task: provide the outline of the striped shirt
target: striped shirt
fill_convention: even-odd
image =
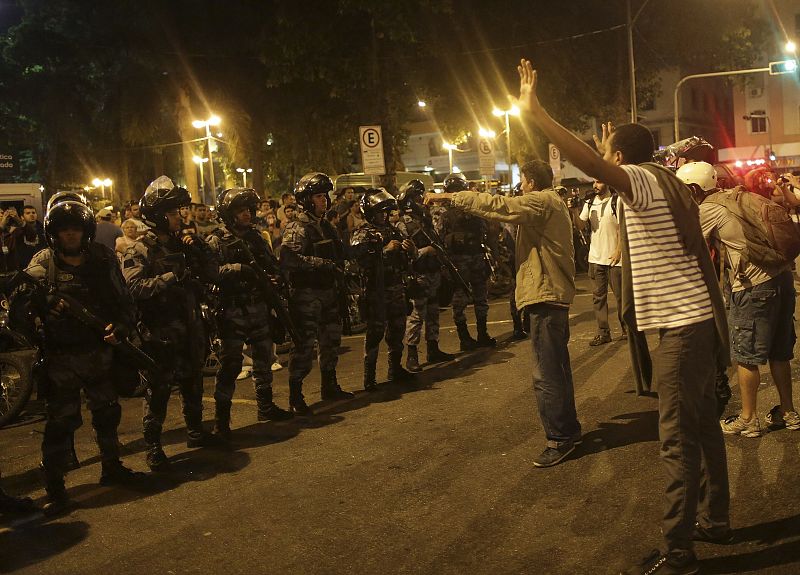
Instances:
[[[671,328],[689,325],[713,318],[712,304],[697,258],[687,252],[681,240],[666,198],[655,176],[637,165],[621,165],[630,178],[632,198],[630,202],[621,197],[625,203],[625,217],[632,277],[635,312],[637,325],[639,330]]]

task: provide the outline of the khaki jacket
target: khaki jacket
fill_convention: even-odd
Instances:
[[[549,189],[530,193],[517,197],[494,196],[488,193],[460,192],[453,196],[453,205],[481,217],[517,226],[515,247],[516,267],[516,287],[515,296],[517,308],[522,310],[525,306],[540,303],[552,303],[570,305],[575,295],[575,268],[572,225],[568,209],[556,192]]]

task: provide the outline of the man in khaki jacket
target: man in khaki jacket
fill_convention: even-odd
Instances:
[[[548,467],[558,464],[572,452],[581,439],[581,428],[576,415],[571,367],[568,349],[569,331],[569,308],[575,293],[575,268],[571,221],[567,207],[555,191],[551,190],[553,174],[548,164],[540,161],[530,161],[521,168],[522,197],[507,197],[469,191],[454,193],[426,194],[426,202],[450,199],[453,206],[484,218],[519,226],[516,238],[516,303],[518,310],[527,309],[530,316],[530,330],[533,354],[533,378],[539,412],[547,440],[546,449],[533,461],[536,467]]]

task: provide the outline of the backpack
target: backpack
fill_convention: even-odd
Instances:
[[[784,207],[760,195],[748,191],[742,186],[733,189],[720,191],[710,195],[704,200],[725,207],[740,223],[744,233],[746,245],[741,254],[742,266],[748,262],[767,270],[774,270],[782,267],[794,260],[800,253],[800,229]]]

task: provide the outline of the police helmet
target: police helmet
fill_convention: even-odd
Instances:
[[[79,192],[69,191],[62,191],[54,194],[47,202],[45,212],[48,212],[52,207],[61,202],[68,201],[75,201],[88,206],[88,202],[85,196]]]
[[[324,193],[326,200],[326,212],[330,207],[331,203],[329,194],[334,188],[333,183],[328,175],[323,173],[318,172],[307,174],[300,179],[295,186],[294,195],[296,201],[307,213],[314,214],[314,207],[312,197],[317,194]]]
[[[371,222],[373,217],[380,212],[384,212],[388,213],[399,208],[397,201],[390,193],[383,188],[367,188],[360,199],[359,204],[360,210],[366,220]]]
[[[79,226],[83,231],[81,249],[85,250],[90,242],[95,238],[96,224],[93,212],[88,206],[76,201],[64,200],[53,206],[47,213],[44,219],[44,231],[48,245],[52,250],[57,250],[58,232],[69,226]]]
[[[262,199],[254,189],[237,187],[224,190],[219,197],[217,203],[217,212],[227,227],[231,227],[235,225],[235,216],[242,208],[248,207],[254,220]]]
[[[405,211],[413,209],[414,205],[421,203],[426,191],[424,183],[418,179],[413,179],[402,187],[398,196],[397,200],[401,210]]]
[[[140,209],[144,223],[150,227],[168,231],[168,221],[166,217],[166,211],[190,205],[191,197],[187,189],[176,186],[167,176],[161,176],[155,180],[148,186],[139,202]]]
[[[445,177],[443,183],[444,191],[449,193],[456,192],[465,191],[469,189],[469,185],[467,180],[463,173],[452,173]]]

